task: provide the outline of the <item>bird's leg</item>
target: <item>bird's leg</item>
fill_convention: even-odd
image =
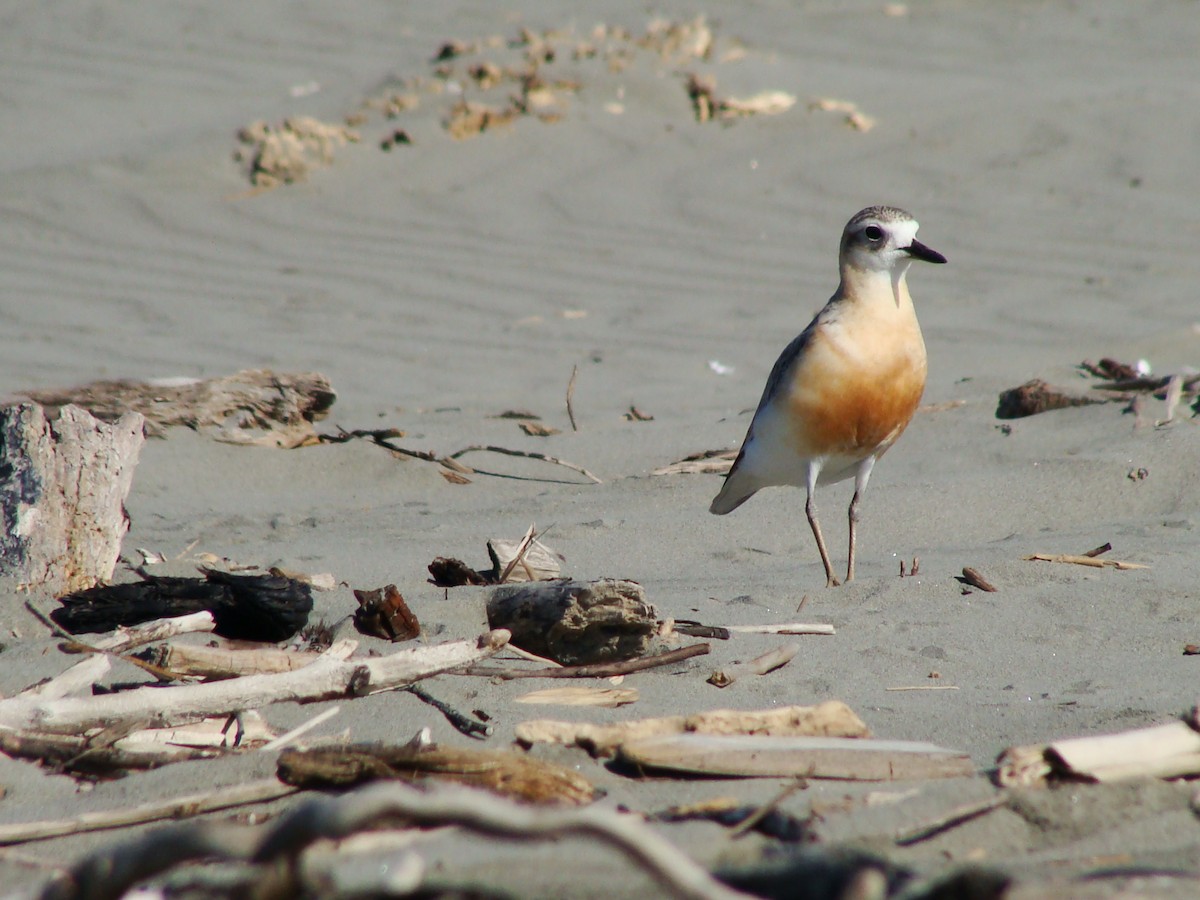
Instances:
[[[834,574],[833,569],[821,529],[819,525],[815,503],[815,494],[817,481],[820,471],[820,462],[810,461],[808,465],[806,514],[816,542],[827,576],[827,587],[834,587],[839,585],[839,581]]]
[[[864,492],[876,458],[872,455],[860,463],[855,479],[855,490],[848,511],[849,532],[848,549],[848,561],[846,583],[854,579],[856,544],[856,528],[859,518],[858,508],[860,497]]]
[[[817,518],[815,504],[811,494],[806,503],[806,512],[827,576],[827,587],[835,587],[840,583],[834,574],[833,569],[823,536]]]
[[[860,495],[857,488],[850,503],[848,513],[849,527],[848,564],[847,569],[846,582],[851,582],[854,578],[856,541],[856,526],[859,517],[858,508]]]

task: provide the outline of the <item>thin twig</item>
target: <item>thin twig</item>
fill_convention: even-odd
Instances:
[[[959,806],[934,821],[900,830],[893,839],[898,846],[908,846],[927,839],[993,810],[1007,803],[1009,798],[1007,793],[1002,792],[978,802]]]
[[[486,451],[500,454],[533,459],[546,462],[567,468],[580,474],[597,484],[603,484],[602,480],[584,468],[556,457],[534,451],[515,450],[492,445],[472,445],[450,454],[448,458],[456,460],[468,453]]]
[[[1043,554],[1039,553],[1021,557],[1027,561],[1041,561],[1080,565],[1100,568],[1105,566],[1120,570],[1145,569],[1151,568],[1146,565],[1122,561],[1103,559],[1067,554]]]
[[[796,792],[807,788],[808,784],[807,778],[800,776],[795,779],[766,803],[761,806],[729,832],[730,839],[738,839],[742,837],[755,827],[774,811],[775,811],[782,802]]]
[[[537,678],[608,677],[627,674],[682,661],[696,656],[708,654],[711,650],[711,644],[701,643],[651,656],[613,663],[594,664],[535,670],[515,670],[476,666],[459,671],[463,674],[496,677],[506,680],[522,678]]]
[[[578,366],[573,366],[573,368],[566,391],[566,405],[568,417],[573,431],[577,433],[578,429],[573,407],[573,399],[578,371]]]
[[[562,664],[554,660],[534,654],[510,643],[505,648],[505,652],[511,653],[516,656],[534,662],[536,662],[548,667],[561,668]]]
[[[514,556],[505,567],[497,580],[497,584],[505,584],[516,567],[521,564],[538,536],[535,526],[531,524],[521,541]]]
[[[1099,556],[1112,550],[1112,544],[1109,542],[1085,552],[1083,556],[1094,558]]]
[[[441,712],[450,723],[462,734],[481,739],[491,736],[494,730],[492,726],[479,722],[455,709],[448,704],[432,696],[415,683],[402,688]]]
[[[959,686],[945,685],[918,685],[914,686],[897,686],[884,688],[886,692],[930,691],[940,691],[959,690]]]
[[[339,713],[341,706],[333,706],[311,718],[307,721],[275,738],[260,748],[260,752],[269,752],[282,749],[292,744],[295,740]]]

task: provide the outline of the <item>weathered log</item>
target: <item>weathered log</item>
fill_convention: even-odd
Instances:
[[[623,743],[618,750],[618,759],[639,768],[694,774],[733,777],[806,777],[851,780],[898,780],[972,776],[976,772],[967,754],[922,742],[820,737],[773,737],[757,735],[721,735],[683,734],[647,738]]]
[[[229,376],[209,379],[172,378],[143,381],[128,379],[95,382],[70,389],[28,392],[24,395],[50,408],[74,404],[86,409],[99,419],[112,422],[133,410],[146,417],[146,432],[152,436],[163,436],[168,427],[180,425],[195,429],[213,428],[217,439],[228,442],[290,448],[317,441],[312,422],[324,418],[337,398],[327,378],[319,373],[276,373],[269,370],[245,370]]]
[[[791,706],[759,711],[714,710],[689,716],[682,715],[605,724],[535,720],[519,723],[515,730],[516,741],[527,746],[540,742],[578,745],[597,757],[613,756],[624,743],[655,737],[685,734],[781,736],[811,736],[865,738],[870,736],[870,731],[860,718],[844,703],[830,700],[815,706]]]
[[[656,635],[659,617],[654,607],[646,602],[643,588],[635,582],[613,579],[583,582],[565,579],[553,581],[500,586],[493,591],[487,603],[489,627],[509,629],[515,646],[566,665],[588,664],[630,659],[646,653]]]
[[[50,419],[37,403],[21,403],[0,408],[0,550],[0,575],[14,577],[22,584],[61,593],[89,587],[112,576],[128,524],[124,506],[144,437],[142,416],[132,412],[107,425],[77,406],[64,406]]]
[[[499,795],[534,804],[577,806],[592,802],[596,790],[589,781],[572,769],[516,752],[443,747],[395,746],[380,744],[354,744],[336,748],[284,751],[278,760],[278,776],[282,782],[306,788],[344,788],[379,780],[399,780],[417,783],[429,781],[448,781],[488,790]]]

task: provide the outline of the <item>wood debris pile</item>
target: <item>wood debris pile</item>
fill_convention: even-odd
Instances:
[[[382,120],[380,138],[363,141],[388,152],[404,147],[420,147],[438,139],[430,124],[456,141],[504,131],[531,119],[548,125],[565,120],[573,105],[587,101],[590,87],[645,67],[679,81],[680,112],[689,101],[697,122],[728,121],[749,116],[778,115],[794,108],[798,97],[785,90],[767,88],[739,98],[716,94],[716,71],[745,59],[752,53],[741,41],[720,36],[717,26],[700,16],[683,20],[652,19],[641,32],[602,23],[585,32],[571,26],[538,30],[522,27],[513,36],[492,35],[475,40],[447,39],[432,52],[425,72],[398,77],[345,116],[343,124],[324,123],[308,117],[292,117],[275,126],[259,121],[239,130],[240,148],[235,155],[255,188],[266,188],[304,180],[315,168],[332,164],[337,148],[361,141],[362,130]],[[848,127],[869,132],[876,122],[847,100],[815,99],[809,109],[841,112]],[[622,87],[601,108],[610,115],[622,115],[631,101]]]
[[[1154,427],[1164,427],[1180,420],[1200,416],[1200,374],[1193,369],[1162,376],[1153,376],[1147,363],[1128,364],[1109,358],[1103,358],[1098,363],[1083,361],[1077,368],[1082,377],[1094,379],[1086,388],[1053,386],[1040,379],[1035,379],[1001,393],[995,415],[1000,419],[1017,419],[1049,411],[1074,407],[1122,402],[1126,411],[1134,415],[1135,428],[1149,424],[1146,415],[1150,400],[1160,400],[1164,405],[1162,418],[1153,418]]]

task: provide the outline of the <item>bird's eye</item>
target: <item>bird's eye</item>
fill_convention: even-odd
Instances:
[[[864,233],[868,240],[873,243],[878,242],[883,239],[884,235],[883,229],[876,225],[869,225],[864,229]]]

